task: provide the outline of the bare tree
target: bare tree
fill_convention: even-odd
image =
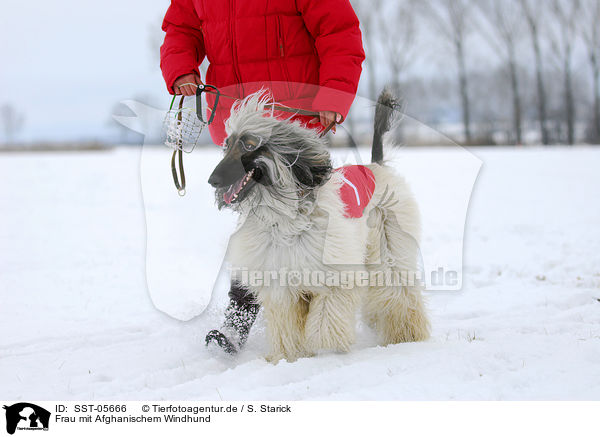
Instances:
[[[471,0],[424,0],[419,3],[423,8],[424,15],[442,34],[453,52],[457,66],[458,76],[458,84],[461,103],[464,135],[466,144],[472,142],[471,127],[470,105],[468,87],[468,79],[466,63],[465,45],[467,36],[471,29],[470,13],[471,11]]]
[[[383,9],[378,15],[378,27],[381,33],[381,43],[384,55],[389,67],[391,75],[391,85],[396,92],[400,92],[400,85],[402,76],[410,65],[417,58],[419,53],[416,49],[417,30],[416,27],[416,0],[396,0],[393,2],[388,2]]]
[[[594,110],[594,141],[600,141],[600,0],[581,0],[581,5],[579,23],[580,32],[585,45],[591,69],[592,75]]]
[[[365,61],[368,73],[368,78],[369,98],[376,101],[378,92],[377,77],[377,44],[378,34],[377,23],[381,10],[382,0],[352,0],[353,6],[359,18],[361,24],[364,43],[366,51],[366,57]]]
[[[580,0],[552,0],[550,7],[554,21],[549,25],[547,29],[552,49],[553,57],[562,71],[564,84],[564,100],[565,104],[564,108],[566,121],[567,135],[566,139],[568,144],[575,144],[575,120],[576,116],[573,89],[572,68],[573,52],[577,35],[577,28],[580,6]]]
[[[512,94],[512,113],[514,138],[515,144],[522,144],[522,118],[521,97],[519,83],[517,57],[517,46],[525,24],[517,0],[481,0],[476,3],[483,21],[480,32],[492,49],[503,56],[507,66]]]
[[[18,112],[16,108],[12,105],[7,103],[8,104],[3,104],[0,108],[0,119],[4,130],[5,138],[6,143],[10,143],[14,141],[14,137],[22,127],[24,123],[24,115]]]
[[[544,72],[542,50],[542,25],[546,3],[538,0],[519,0],[528,27],[534,54],[535,71],[536,79],[538,116],[542,141],[543,145],[548,145],[550,141],[548,127],[547,102],[543,71]]]

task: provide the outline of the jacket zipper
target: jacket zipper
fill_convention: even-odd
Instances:
[[[237,57],[236,47],[235,30],[235,19],[234,21],[235,13],[235,0],[230,0],[231,13],[230,16],[230,27],[232,38],[232,57],[234,74],[236,79],[236,82],[239,86],[240,95],[244,97],[244,90],[243,86],[241,82]]]
[[[277,24],[278,42],[279,43],[280,57],[284,57],[284,51],[283,38],[281,26],[280,18],[278,15],[276,20]]]
[[[287,67],[283,58],[285,57],[284,44],[283,31],[281,23],[281,19],[279,15],[277,15],[276,18],[278,38],[279,48],[281,61],[281,66],[290,96],[290,99],[293,95],[292,88],[290,81],[289,73]]]

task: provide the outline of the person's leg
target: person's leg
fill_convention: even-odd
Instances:
[[[211,343],[215,343],[228,353],[233,354],[238,352],[245,344],[252,326],[260,309],[260,305],[256,303],[253,295],[244,287],[235,281],[232,281],[229,293],[230,302],[225,311],[225,320],[222,326],[219,330],[213,330],[208,333],[205,340],[207,346]]]

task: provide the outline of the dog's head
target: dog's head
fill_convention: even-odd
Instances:
[[[208,182],[216,189],[216,200],[219,208],[228,207],[238,210],[242,207],[269,206],[278,210],[285,205],[289,208],[328,179],[331,169],[331,161],[325,142],[314,130],[305,128],[298,121],[284,120],[274,117],[271,109],[264,107],[271,102],[271,95],[262,91],[249,96],[232,107],[230,118],[226,122],[227,139],[223,158],[216,167],[210,177]]]

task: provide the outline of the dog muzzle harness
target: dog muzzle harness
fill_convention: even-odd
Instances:
[[[212,123],[221,94],[217,88],[211,85],[201,84],[197,85],[195,98],[196,106],[195,110],[184,106],[184,102],[185,96],[181,96],[178,106],[174,110],[174,106],[177,95],[173,96],[169,109],[166,114],[163,126],[165,133],[165,145],[174,149],[171,160],[171,169],[175,186],[180,196],[185,196],[186,183],[183,162],[183,152],[191,153],[197,144],[204,128]],[[207,121],[203,118],[202,99],[202,94],[209,91],[215,95],[215,101],[213,107],[209,108],[210,116]],[[178,158],[178,169],[175,163]]]

